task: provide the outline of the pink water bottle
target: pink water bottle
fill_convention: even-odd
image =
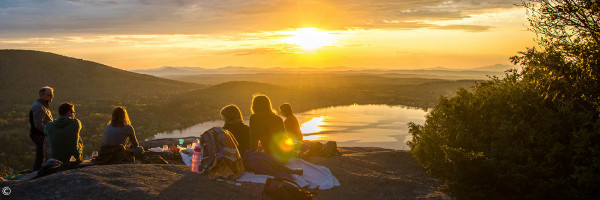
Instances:
[[[200,162],[202,155],[202,148],[201,150],[200,146],[195,146],[193,155],[192,160],[191,168],[191,172],[197,173],[199,168]]]

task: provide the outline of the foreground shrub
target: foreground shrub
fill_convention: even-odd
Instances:
[[[501,199],[559,199],[599,197],[600,191],[593,189],[599,186],[598,172],[600,168],[597,130],[600,124],[597,117],[589,113],[562,108],[551,102],[545,100],[540,91],[531,84],[521,81],[519,75],[515,73],[502,80],[496,79],[477,85],[472,92],[462,89],[452,98],[442,98],[437,106],[429,114],[424,125],[410,124],[410,132],[414,138],[409,144],[413,154],[429,173],[447,180],[450,188],[458,198],[471,199],[494,198]]]
[[[600,199],[600,120],[600,1],[560,0],[533,0],[523,4],[529,13],[530,29],[540,36],[538,48],[531,48],[511,58],[514,64],[525,66],[518,72],[510,70],[503,79],[496,78],[477,85],[473,91],[459,90],[453,98],[441,98],[439,103],[429,114],[424,125],[409,124],[413,139],[409,144],[416,159],[430,173],[446,180],[450,189],[461,199]]]

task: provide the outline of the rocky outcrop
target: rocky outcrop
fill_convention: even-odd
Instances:
[[[40,178],[27,181],[5,182],[11,190],[11,195],[2,197],[18,199],[121,199],[125,198],[130,199],[260,199],[264,184],[252,183],[244,183],[240,186],[208,179],[206,175],[191,173],[188,166],[182,165],[132,164],[93,166],[61,172]],[[443,182],[427,175],[412,157],[409,151],[401,151],[378,148],[352,147],[340,147],[341,156],[324,158],[320,157],[312,157],[308,161],[315,164],[328,167],[340,182],[341,186],[326,190],[316,190],[318,199],[453,199],[448,192],[439,189]]]

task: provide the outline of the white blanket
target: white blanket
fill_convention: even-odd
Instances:
[[[182,159],[182,160],[186,166],[187,164],[189,167],[192,163],[193,154],[186,154],[182,152],[180,152]]]
[[[339,181],[335,178],[327,167],[312,164],[302,159],[296,158],[289,160],[286,166],[290,168],[299,168],[303,169],[303,175],[301,176],[292,174],[292,178],[302,187],[306,186],[310,189],[330,189],[336,186],[340,186]],[[272,176],[267,175],[263,175],[246,172],[240,177],[235,181],[239,182],[243,182],[266,183],[266,178],[272,178]]]

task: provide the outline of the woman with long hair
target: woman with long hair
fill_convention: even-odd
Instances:
[[[104,139],[103,146],[113,146],[121,144],[126,145],[128,139],[131,144],[131,149],[135,148],[139,146],[135,133],[134,129],[131,125],[127,111],[122,107],[116,107],[112,113],[112,117],[109,123],[106,127],[104,134]]]
[[[250,118],[250,126],[252,138],[252,148],[256,149],[258,145],[258,142],[260,142],[265,152],[269,154],[275,155],[281,158],[290,157],[286,154],[290,154],[293,149],[293,142],[288,141],[285,132],[283,121],[276,113],[276,111],[272,109],[271,101],[266,95],[254,95],[251,108],[253,113]]]
[[[97,157],[92,159],[95,164],[108,164],[131,163],[135,161],[134,156],[140,158],[143,156],[144,150],[139,144],[135,134],[134,128],[132,127],[126,110],[122,107],[116,107],[112,113],[112,117],[105,129],[104,136],[104,140]],[[127,151],[127,141],[128,141],[132,144]]]
[[[250,118],[250,128],[253,141],[252,148],[256,149],[259,141],[265,151],[248,151],[243,158],[245,169],[251,172],[275,176],[282,176],[291,178],[291,174],[303,175],[303,169],[290,169],[283,164],[293,157],[293,141],[286,136],[282,119],[276,113],[272,108],[270,99],[264,95],[254,95],[251,108],[253,113]]]
[[[242,156],[243,156],[246,151],[250,149],[252,138],[250,133],[250,129],[248,125],[244,124],[242,115],[240,110],[237,106],[232,104],[224,107],[221,109],[220,113],[224,118],[225,123],[223,128],[231,132],[237,141],[238,143],[238,150]]]

